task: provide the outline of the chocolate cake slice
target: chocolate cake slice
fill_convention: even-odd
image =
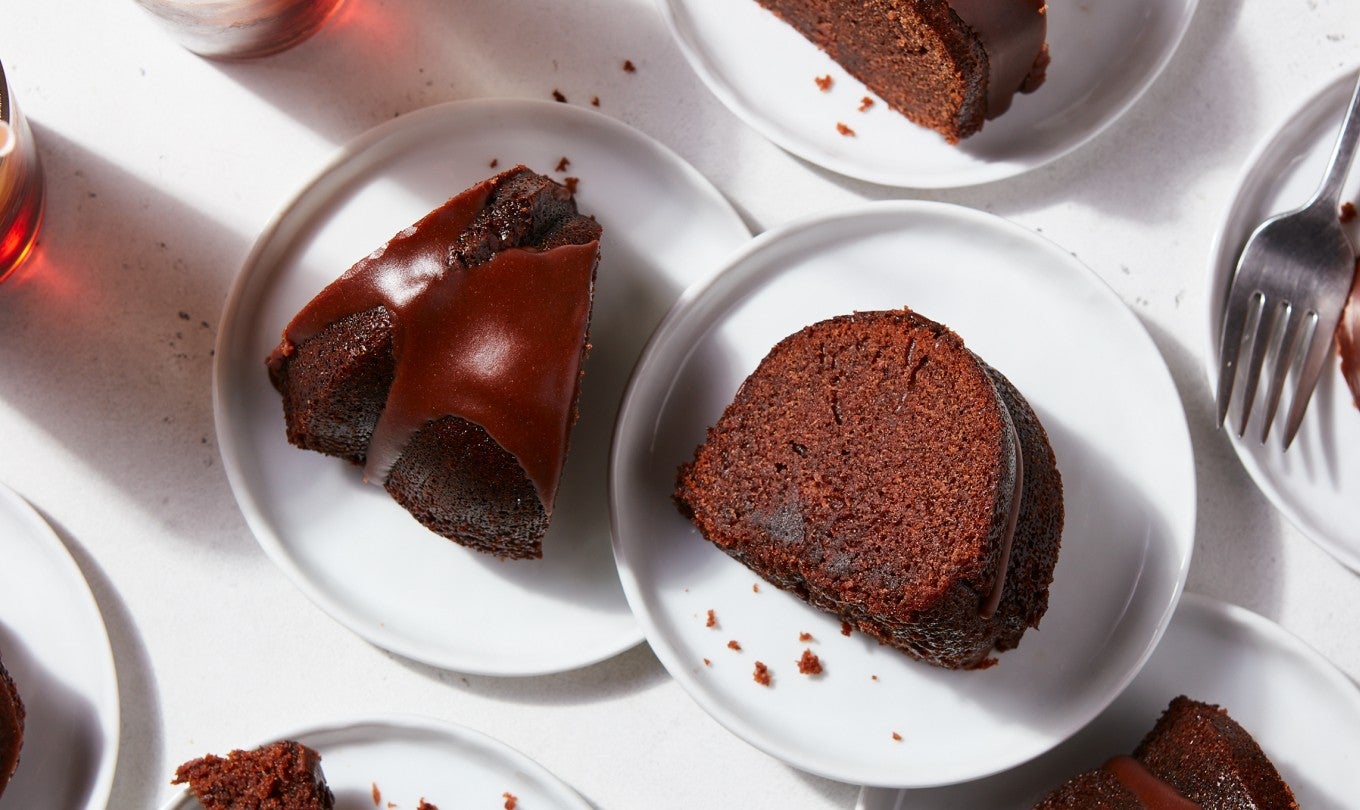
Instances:
[[[331,810],[336,804],[322,771],[320,754],[297,741],[286,740],[272,743],[250,751],[234,750],[225,758],[209,755],[185,763],[178,768],[172,784],[188,784],[189,790],[206,810]]]
[[[1201,808],[1205,810],[1297,810],[1298,805],[1288,785],[1251,735],[1219,706],[1177,696],[1131,755],[1112,759],[1099,769],[1083,773],[1065,783],[1035,805],[1035,810],[1141,810],[1145,808]]]
[[[948,328],[905,309],[840,316],[810,326],[778,343],[747,379],[690,461],[679,472],[674,501],[707,539],[769,581],[916,658],[948,668],[979,668],[995,662],[990,653],[1014,648],[1028,627],[1036,627],[1045,611],[1063,523],[1062,484],[1045,432],[1027,403],[1006,378],[980,360]]]
[[[1043,84],[1049,59],[1046,38],[1046,0],[757,0],[783,19],[899,112],[917,124],[939,131],[951,144],[978,132],[986,119],[994,118],[1008,110],[1016,92],[1031,92]]]
[[[25,709],[20,697],[15,683],[0,661],[0,797],[3,793],[18,767],[24,736]]]
[[[363,466],[366,480],[381,485],[420,522],[438,534],[472,548],[506,558],[540,558],[574,421],[588,334],[601,227],[577,211],[572,195],[565,187],[520,165],[457,195],[348,270],[297,314],[268,360],[270,380],[282,396],[289,442]]]

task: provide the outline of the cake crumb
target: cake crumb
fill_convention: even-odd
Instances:
[[[848,621],[842,620],[841,625],[841,635],[849,637],[852,631],[852,627]]]
[[[388,810],[393,810],[399,806],[394,802],[389,801],[385,803]]]
[[[871,674],[871,680],[875,681],[879,681],[879,677],[875,674]]]
[[[555,167],[555,171],[560,173],[565,172],[570,165],[570,160],[566,156],[562,156]]]
[[[703,662],[706,667],[711,667],[711,660],[707,658],[702,658]]]
[[[814,639],[813,635],[809,633],[805,632],[800,632],[798,637],[800,642],[806,642],[813,641]]]
[[[805,649],[801,657],[797,662],[799,673],[807,675],[818,675],[823,673],[823,667],[818,656],[809,649]]]
[[[636,73],[636,67],[631,60],[625,59],[622,65],[623,70],[628,73]]]
[[[498,158],[493,158],[489,163],[489,168],[496,168],[499,164]]]
[[[504,810],[515,810],[518,800],[516,796],[508,792],[502,794],[505,801],[504,806]]]
[[[856,137],[856,134],[854,130],[842,122],[837,122],[836,127],[837,131],[843,136],[848,137]]]
[[[760,589],[759,588],[759,584],[757,583],[753,583],[752,587],[752,591],[755,593],[759,593]]]
[[[823,92],[828,92],[831,88],[833,84],[833,78],[828,74],[821,76],[815,77],[814,81],[819,90]]]
[[[555,87],[552,92],[552,96],[555,101],[563,103],[567,102],[566,96],[557,89]]]
[[[601,106],[600,100],[598,96],[592,96],[591,102],[590,102],[592,106],[597,108]]]
[[[871,97],[865,96],[861,100],[857,110],[860,112],[866,112],[874,106],[874,101]]]
[[[578,186],[580,181],[578,177],[572,176],[564,177],[564,184],[570,194],[574,195],[577,191]]]
[[[760,661],[756,661],[753,676],[755,682],[763,686],[770,687],[772,678],[770,671],[766,665]]]
[[[895,731],[893,731],[891,736],[893,740],[899,742],[903,740],[903,738],[901,734]]]
[[[371,788],[373,803],[375,807],[381,806],[381,792],[376,783],[371,783]]]
[[[717,623],[715,611],[710,608],[707,612],[706,626],[710,628],[716,627]]]
[[[420,797],[417,810],[440,810],[437,806],[432,803],[427,802],[424,797]]]
[[[729,640],[727,643],[727,647],[735,651],[741,651],[742,648],[739,642],[735,640]]]
[[[1341,223],[1348,223],[1356,219],[1357,211],[1355,203],[1347,201],[1341,204],[1339,219]]]

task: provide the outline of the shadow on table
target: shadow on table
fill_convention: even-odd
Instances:
[[[80,543],[51,515],[40,510],[43,518],[53,529],[71,554],[90,588],[103,618],[113,654],[118,687],[120,721],[119,748],[120,754],[114,777],[112,796],[132,800],[133,806],[152,807],[170,776],[150,770],[161,760],[163,724],[154,671],[146,648],[128,608],[104,571]]]
[[[57,132],[34,124],[48,181],[45,221],[33,259],[0,288],[0,367],[6,369],[0,399],[37,430],[44,431],[90,469],[88,480],[119,489],[136,502],[143,514],[130,518],[161,524],[177,535],[244,548],[241,524],[218,464],[211,403],[211,370],[216,320],[228,285],[247,246],[246,239]],[[213,515],[227,519],[214,526]]]
[[[521,704],[561,706],[582,704],[618,698],[652,689],[669,680],[669,675],[646,643],[641,643],[626,651],[596,664],[563,673],[526,677],[500,677],[463,674],[430,666],[384,651],[389,658],[409,670],[432,680],[490,699]]]
[[[1190,590],[1214,596],[1273,619],[1278,619],[1282,602],[1284,577],[1273,567],[1283,554],[1278,532],[1272,530],[1282,519],[1256,486],[1236,456],[1226,433],[1217,428],[1213,395],[1198,354],[1185,347],[1157,324],[1143,321],[1168,364],[1185,409],[1195,461],[1198,495],[1195,550],[1187,585]],[[1228,485],[1210,489],[1204,481],[1226,481]]]

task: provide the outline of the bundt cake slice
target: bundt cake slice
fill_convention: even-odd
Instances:
[[[1297,810],[1298,805],[1288,786],[1252,736],[1220,707],[1177,696],[1131,755],[1112,759],[1099,769],[1083,773],[1065,783],[1035,805],[1035,810],[1140,810],[1150,808],[1221,810]]]
[[[917,124],[939,131],[951,144],[978,132],[986,119],[994,118],[1008,110],[1016,92],[1031,92],[1043,84],[1049,59],[1046,41],[1047,5],[1043,0],[757,0],[783,19],[899,112]]]
[[[225,758],[209,755],[184,763],[177,770],[171,784],[185,784],[205,810],[332,810],[335,800],[323,773],[320,754],[297,741],[286,740],[272,743],[250,751],[234,750]]]
[[[674,499],[704,537],[769,581],[916,658],[948,668],[979,668],[995,662],[990,653],[1014,648],[1045,613],[1064,515],[1060,476],[1044,430],[1023,398],[1003,376],[971,353],[952,330],[907,310],[844,315],[807,327],[777,344],[747,379],[688,464],[680,468]]]
[[[4,794],[5,789],[18,767],[24,736],[25,709],[20,697],[15,683],[0,661],[0,797]]]
[[[362,465],[366,480],[380,484],[427,528],[464,545],[505,558],[540,558],[577,407],[599,251],[600,225],[577,212],[572,196],[564,186],[521,166],[483,182],[454,197],[348,270],[299,312],[268,359],[270,379],[282,396],[289,442]]]

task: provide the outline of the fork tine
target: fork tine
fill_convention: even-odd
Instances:
[[[1317,313],[1307,312],[1302,320],[1306,323],[1305,335],[1302,344],[1306,351],[1306,356],[1299,373],[1286,424],[1283,446],[1287,450],[1300,428],[1308,403],[1320,377],[1324,366],[1333,345],[1331,332],[1319,336],[1317,327],[1319,322]]]
[[[1292,305],[1282,302],[1281,307],[1284,322],[1281,329],[1282,335],[1279,350],[1275,357],[1271,378],[1266,391],[1265,410],[1260,436],[1262,445],[1266,442],[1281,399],[1282,390],[1288,373],[1299,353],[1299,342],[1302,336],[1304,323],[1309,319],[1305,317],[1296,317]]]
[[[1252,302],[1260,301],[1260,308],[1252,307],[1259,312],[1256,324],[1249,337],[1250,347],[1250,356],[1246,372],[1238,432],[1239,438],[1245,435],[1257,391],[1262,366],[1274,333],[1275,315],[1279,308],[1271,309],[1262,292],[1258,291]]]
[[[1239,368],[1238,363],[1247,320],[1254,310],[1259,296],[1253,294],[1244,302],[1237,301],[1238,296],[1231,293],[1224,311],[1223,325],[1220,343],[1220,354],[1221,358],[1217,388],[1218,424],[1220,428],[1224,425],[1229,408],[1233,389]]]

